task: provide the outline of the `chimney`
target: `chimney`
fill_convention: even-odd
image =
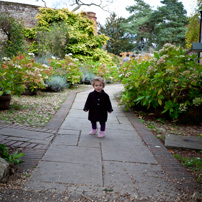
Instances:
[[[96,13],[92,12],[84,12],[82,13],[84,17],[86,16],[91,20],[94,22],[94,32],[96,36],[97,34],[97,20]]]

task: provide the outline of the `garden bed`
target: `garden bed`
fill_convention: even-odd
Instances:
[[[24,125],[38,127],[42,127],[46,125],[54,115],[60,107],[61,105],[65,100],[69,92],[76,90],[81,90],[89,86],[85,85],[78,85],[68,89],[66,89],[62,91],[58,92],[45,92],[39,91],[37,95],[30,96],[24,95],[20,97],[16,96],[12,96],[11,101],[10,109],[8,110],[2,110],[0,114],[0,122],[5,123],[19,124]]]

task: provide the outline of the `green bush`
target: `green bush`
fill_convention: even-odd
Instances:
[[[90,61],[83,62],[81,67],[80,68],[85,76],[86,72],[87,73],[92,76],[93,75],[98,76],[104,78],[107,82],[111,82],[116,81],[116,78],[118,78],[118,74],[117,67],[116,65],[111,65],[99,62],[94,62],[96,61],[88,60]]]
[[[66,78],[66,80],[69,85],[73,85],[77,83],[80,83],[80,81],[82,74],[79,69],[79,66],[78,59],[74,58],[75,59],[71,58],[71,54],[67,55],[66,54],[64,59],[62,59],[62,60],[53,56],[50,60],[49,58],[49,63],[51,67],[53,70],[53,75],[61,76],[65,78]]]
[[[125,91],[122,95],[122,103],[130,107],[138,105],[145,106],[152,109],[156,109],[162,113],[166,113],[173,119],[178,119],[195,107],[201,107],[202,89],[202,70],[201,66],[196,59],[198,55],[185,56],[185,51],[183,51],[181,47],[178,48],[170,44],[165,44],[163,48],[158,52],[154,52],[154,58],[147,61],[143,61],[139,63],[135,60],[125,64],[119,69],[120,76],[125,87]]]
[[[49,51],[54,55],[61,58],[64,58],[65,54],[73,53],[73,57],[77,58],[82,61],[86,61],[91,60],[109,64],[114,64],[110,55],[105,51],[100,48],[108,41],[108,37],[103,34],[97,35],[95,33],[94,26],[94,22],[83,16],[82,13],[76,14],[78,13],[71,12],[67,9],[59,9],[43,8],[38,9],[40,12],[37,17],[38,23],[36,27],[30,29],[26,29],[25,32],[26,37],[34,40],[34,42],[30,44],[29,52],[38,53],[37,49],[38,45],[37,41],[38,39],[38,30],[40,38],[39,41],[40,54],[46,54],[47,51]]]
[[[26,45],[25,47],[26,42],[24,32],[24,24],[23,26],[22,22],[18,21],[6,13],[1,13],[0,20],[0,28],[6,37],[7,38],[6,40],[1,43],[3,43],[1,53],[0,55],[3,57],[4,56],[11,57],[16,56],[19,52],[24,53]]]

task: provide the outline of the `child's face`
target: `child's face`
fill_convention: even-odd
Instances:
[[[101,92],[102,91],[104,87],[102,82],[98,81],[95,81],[94,86],[93,84],[94,89],[98,92]]]

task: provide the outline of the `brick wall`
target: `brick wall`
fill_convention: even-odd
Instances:
[[[0,15],[3,12],[7,12],[13,17],[16,19],[22,20],[24,23],[25,27],[29,28],[34,27],[37,23],[37,22],[35,18],[38,13],[39,13],[38,6],[30,5],[19,3],[6,2],[0,1]]]
[[[37,25],[36,16],[39,12],[39,6],[25,4],[21,3],[17,3],[2,1],[0,1],[0,14],[4,12],[8,12],[10,15],[16,19],[21,20],[23,21],[26,28],[31,28]],[[92,12],[87,12],[83,15],[85,16],[85,15],[95,22],[94,26],[95,32],[96,35],[97,33],[97,21],[96,14]],[[6,36],[4,36],[0,29],[0,40],[2,40],[6,39]]]

